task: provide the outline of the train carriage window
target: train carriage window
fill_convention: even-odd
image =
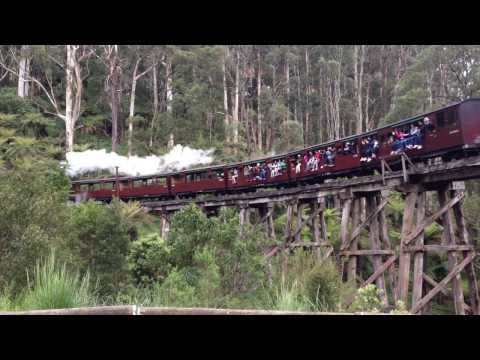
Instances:
[[[168,180],[164,177],[162,177],[154,179],[156,180],[156,184],[159,185],[165,186],[167,181]]]
[[[445,114],[444,112],[440,112],[436,114],[437,124],[440,127],[444,127],[445,125]]]
[[[183,179],[181,175],[176,175],[172,176],[173,181],[173,185],[177,184],[182,182]]]
[[[133,182],[133,186],[136,188],[144,186],[144,184],[142,180],[136,180],[134,181]]]
[[[447,111],[446,112],[445,121],[447,125],[451,125],[455,124],[456,120],[456,113],[455,109],[451,109]]]
[[[192,174],[193,181],[197,182],[199,181],[208,180],[209,176],[208,177],[208,172],[200,172],[202,173],[198,173]]]
[[[215,173],[216,177],[219,181],[223,181],[224,179],[224,174],[223,170],[216,170]]]
[[[107,182],[102,184],[102,189],[110,190],[114,188],[114,183],[112,182]]]
[[[455,109],[451,109],[449,110],[443,111],[436,114],[437,124],[440,127],[444,127],[454,125],[456,122],[456,113]]]

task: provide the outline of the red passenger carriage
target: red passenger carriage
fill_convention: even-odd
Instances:
[[[300,182],[320,182],[329,177],[353,175],[379,168],[381,158],[392,164],[399,159],[399,154],[391,150],[398,144],[402,145],[402,141],[395,142],[393,135],[395,130],[407,131],[417,125],[422,128],[421,147],[403,149],[413,161],[419,161],[436,156],[467,156],[472,153],[477,153],[480,148],[480,99],[469,99],[434,111],[407,119],[369,132],[324,144],[317,145],[297,151],[267,158],[235,164],[209,167],[205,168],[158,175],[73,181],[73,191],[77,198],[90,198],[107,201],[117,194],[123,199],[146,198],[167,198],[175,196],[194,196],[201,193],[213,192],[220,193],[248,191],[261,187],[270,187],[291,186]],[[377,144],[374,154],[363,163],[366,139]],[[304,161],[305,156],[309,160],[313,155],[317,160],[310,163]]]

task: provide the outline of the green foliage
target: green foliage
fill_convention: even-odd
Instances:
[[[285,311],[312,311],[312,304],[308,298],[308,297],[302,294],[301,286],[296,280],[290,285],[282,283],[279,288],[276,292],[274,296],[274,304],[273,308],[276,310]]]
[[[299,250],[287,257],[287,273],[285,277],[281,275],[281,260],[278,258],[275,268],[275,288],[273,296],[274,308],[281,310],[318,311],[324,312],[342,311],[342,302],[350,288],[350,284],[343,283],[334,263],[329,260],[319,262],[316,254]]]
[[[76,205],[72,208],[70,220],[71,233],[67,246],[73,262],[83,273],[90,269],[91,275],[99,281],[99,289],[102,294],[111,294],[127,284],[128,276],[127,258],[130,242],[128,228],[117,205],[107,206],[91,201]]]
[[[143,286],[147,286],[157,282],[163,282],[170,271],[171,265],[169,262],[170,254],[170,250],[165,243],[165,241],[156,234],[152,234],[133,242],[128,257],[129,269],[132,275],[136,285]]]
[[[404,302],[400,300],[398,300],[394,309],[390,311],[390,314],[395,315],[405,315],[409,314],[409,311],[408,311]]]
[[[326,260],[314,266],[307,275],[305,283],[305,291],[308,298],[318,311],[338,311],[340,308],[343,284],[337,268],[333,262],[329,260]]]
[[[9,114],[22,114],[35,112],[35,108],[32,104],[30,100],[26,98],[21,98],[17,96],[17,88],[13,87],[3,87],[3,85],[0,89],[0,113]]]
[[[10,170],[0,174],[0,196],[2,200],[2,206],[0,206],[0,253],[2,253],[2,260],[0,264],[0,284],[12,283],[12,291],[16,294],[26,283],[26,270],[31,271],[36,259],[45,255],[49,249],[58,246],[62,243],[68,231],[66,224],[68,209],[66,205],[67,201],[68,185],[58,168],[46,168],[40,164],[28,169]]]
[[[37,262],[34,274],[34,282],[32,288],[28,289],[23,298],[22,308],[27,309],[57,309],[77,307],[91,306],[95,305],[94,292],[90,285],[90,277],[88,271],[83,277],[76,273],[71,273],[67,271],[66,264],[61,264],[57,263],[54,253],[51,253],[44,262]]]
[[[357,294],[351,306],[351,310],[357,312],[380,312],[383,306],[380,296],[380,291],[374,284],[370,284],[357,290]]]
[[[203,247],[211,239],[213,223],[206,216],[198,207],[193,204],[184,208],[180,211],[174,214],[171,221],[170,230],[167,240],[167,244],[172,248],[171,252],[174,264],[179,267],[183,267],[191,265],[193,261],[193,257],[195,250]]]

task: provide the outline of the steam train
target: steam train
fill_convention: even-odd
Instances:
[[[233,164],[213,166],[190,170],[145,176],[104,178],[72,181],[71,200],[95,199],[101,201],[110,201],[114,195],[124,200],[133,199],[166,199],[178,197],[193,197],[205,193],[217,193],[221,194],[254,191],[259,188],[268,187],[284,188],[302,184],[322,182],[329,178],[358,176],[368,174],[381,167],[382,158],[394,169],[400,162],[402,151],[414,162],[440,156],[444,158],[469,156],[480,153],[480,98],[471,98],[430,112],[419,115],[361,134],[313,146],[284,154]],[[421,130],[421,135],[414,144],[408,141],[409,130],[416,127]],[[395,138],[400,132],[405,138]],[[313,165],[308,161],[314,157]]]

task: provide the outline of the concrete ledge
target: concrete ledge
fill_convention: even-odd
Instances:
[[[257,310],[251,309],[247,310],[243,309],[224,309],[202,308],[186,308],[164,307],[142,307],[135,305],[126,305],[124,306],[107,306],[61,309],[36,310],[26,311],[14,311],[0,312],[0,315],[387,315],[389,314],[367,313],[345,313],[323,312],[280,311],[268,310]]]

